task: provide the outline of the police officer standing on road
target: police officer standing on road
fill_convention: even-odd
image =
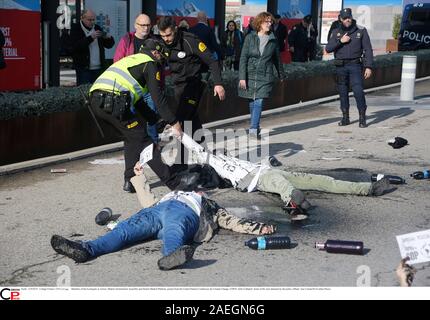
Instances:
[[[212,54],[205,44],[196,36],[190,33],[181,31],[177,29],[175,21],[172,17],[161,17],[158,23],[158,27],[161,37],[169,50],[168,64],[170,68],[175,92],[175,99],[178,106],[176,117],[181,123],[184,128],[184,121],[192,121],[192,134],[203,127],[198,114],[198,106],[206,85],[200,80],[202,79],[201,70],[202,64],[206,64],[209,68],[213,78],[214,84],[214,96],[218,96],[220,100],[225,100],[225,91],[222,84],[220,67],[218,61],[214,60]]]
[[[169,108],[166,97],[160,87],[161,73],[159,64],[163,56],[163,45],[149,38],[144,44],[140,53],[123,58],[107,69],[96,81],[90,90],[90,107],[96,117],[110,124],[120,133],[124,140],[125,171],[124,176],[124,191],[135,193],[134,188],[130,181],[134,174],[134,166],[139,160],[141,151],[153,143],[147,133],[147,122],[151,125],[157,124],[157,115],[144,101],[143,97],[149,92],[157,107],[159,113],[164,120],[173,126],[174,132],[178,135],[182,133],[181,126]],[[153,148],[153,159],[147,163],[161,180],[172,190],[177,186],[172,168],[162,162],[161,153],[157,148]]]
[[[363,85],[363,67],[364,69],[364,79],[368,79],[372,76],[373,56],[373,50],[367,30],[363,27],[358,27],[352,17],[352,11],[348,7],[340,11],[341,26],[333,31],[326,47],[328,53],[334,52],[337,75],[338,90],[340,95],[341,107],[343,117],[338,126],[345,126],[350,124],[349,113],[349,98],[348,93],[350,83],[354,94],[359,112],[359,127],[363,128],[367,127],[366,120],[366,111],[367,107],[366,102]]]

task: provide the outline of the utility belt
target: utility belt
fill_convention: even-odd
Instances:
[[[356,58],[354,59],[335,59],[334,61],[334,65],[338,67],[342,67],[346,65],[357,64],[361,64],[362,62],[362,58]]]
[[[131,97],[129,92],[121,92],[120,94],[116,94],[112,92],[108,92],[101,90],[96,90],[91,93],[91,99],[99,99],[99,106],[105,113],[110,114],[114,117],[120,121],[124,121],[130,113],[131,101]]]

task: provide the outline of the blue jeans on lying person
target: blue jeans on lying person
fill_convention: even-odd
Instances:
[[[110,232],[102,236],[95,240],[81,243],[89,252],[93,258],[106,254],[118,251],[126,247],[149,239],[156,238],[163,241],[162,254],[165,256],[169,255],[183,245],[192,241],[199,227],[199,218],[195,212],[187,205],[176,200],[169,200],[149,208],[143,209],[128,219],[121,222]]]

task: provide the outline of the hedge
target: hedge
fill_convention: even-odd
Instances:
[[[76,111],[84,107],[83,98],[78,87],[52,87],[44,90],[25,92],[4,92],[0,93],[0,120],[6,120],[19,117],[31,117],[58,112],[65,112]],[[308,77],[331,74],[335,73],[335,67],[332,61],[314,61],[307,63],[292,63],[284,66],[287,80],[291,80]],[[419,61],[426,61],[430,60],[430,49],[410,52],[401,52],[379,56],[375,57],[375,68],[387,67],[401,65],[403,55],[416,55]],[[222,76],[224,85],[233,91],[237,89],[238,81],[238,72],[234,71],[224,71]],[[166,80],[167,95],[173,95],[173,86],[168,76]],[[85,85],[80,87],[84,92],[88,92],[90,85]],[[211,83],[211,78],[208,82]]]

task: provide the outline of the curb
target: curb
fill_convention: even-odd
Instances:
[[[106,153],[110,153],[122,150],[124,145],[122,141],[114,144],[105,145],[64,154],[17,163],[3,166],[0,166],[0,176],[12,174],[24,171],[32,170],[50,165],[54,165],[71,161],[90,157]],[[266,116],[279,113],[290,112],[309,108],[319,104],[339,100],[339,95],[336,95],[299,103],[266,111],[263,111],[262,116]],[[203,128],[208,129],[246,120],[250,119],[250,115],[245,115],[208,123],[203,125]],[[374,92],[390,88],[396,87],[401,85],[401,82],[393,84],[366,89],[366,93]],[[416,79],[416,82],[430,80],[430,76]],[[354,95],[351,91],[350,96]]]

